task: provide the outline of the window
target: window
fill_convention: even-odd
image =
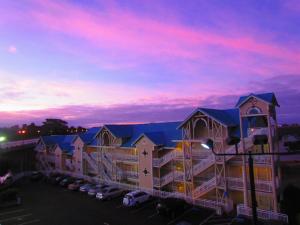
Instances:
[[[262,112],[260,108],[256,107],[251,107],[250,109],[249,107],[247,114],[252,114],[250,115],[255,114],[261,114]]]

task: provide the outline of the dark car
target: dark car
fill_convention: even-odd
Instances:
[[[43,179],[44,177],[44,176],[41,172],[37,171],[35,171],[35,173],[34,171],[30,177],[30,180],[33,181],[38,181]]]
[[[54,184],[58,184],[64,179],[70,177],[65,175],[64,175],[61,175],[57,176],[53,179],[51,183]]]
[[[74,182],[75,182],[76,179],[71,177],[68,177],[64,178],[64,179],[60,181],[59,185],[63,187],[66,187],[70,184]]]
[[[160,199],[156,207],[157,212],[160,216],[161,215],[169,217],[174,218],[185,211],[188,206],[188,205],[184,200],[175,198],[166,198],[164,199]]]
[[[17,189],[13,188],[12,189],[8,189],[0,193],[0,208],[6,208],[12,206],[20,205],[21,203],[21,198]]]

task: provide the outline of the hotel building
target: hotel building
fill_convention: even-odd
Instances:
[[[218,153],[235,153],[236,149],[241,153],[265,151],[263,152],[279,152],[279,146],[277,135],[277,128],[276,109],[279,105],[273,92],[262,94],[251,94],[239,98],[234,108],[226,109],[219,109],[197,108],[184,121],[159,123],[139,124],[105,125],[100,128],[94,128],[83,134],[78,135],[41,137],[36,149],[39,169],[47,171],[59,171],[82,177],[87,177],[102,182],[115,184],[128,189],[143,189],[161,197],[170,196],[182,198],[193,204],[215,209],[219,213],[237,210],[239,214],[249,215],[251,211],[251,202],[248,160],[247,156],[215,156],[212,151],[203,147],[203,142],[208,139],[212,140],[214,151]],[[254,156],[254,173],[259,217],[286,220],[286,216],[279,213],[279,187],[281,182],[278,164],[278,157],[270,155]],[[230,137],[241,138],[237,146],[227,144]],[[265,137],[265,143],[257,145],[253,140],[257,137]]]

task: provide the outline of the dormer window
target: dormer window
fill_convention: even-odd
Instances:
[[[261,114],[262,112],[260,108],[256,107],[251,107],[250,109],[249,107],[247,114],[252,115],[257,114]]]

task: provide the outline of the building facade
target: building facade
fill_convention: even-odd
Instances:
[[[79,175],[91,177],[102,182],[111,183],[133,189],[143,189],[160,196],[172,196],[185,199],[194,204],[215,209],[219,212],[229,212],[237,208],[240,213],[249,214],[251,210],[251,204],[248,160],[247,156],[216,156],[213,152],[202,145],[205,140],[211,140],[213,144],[213,150],[218,153],[233,153],[237,151],[241,153],[262,151],[267,152],[278,152],[277,128],[276,109],[279,105],[273,92],[263,94],[252,94],[240,97],[234,108],[224,110],[220,109],[197,108],[184,121],[160,123],[140,124],[106,125],[100,128],[74,137],[64,138],[42,137],[37,147],[38,157],[41,167],[49,169],[72,172]],[[254,170],[257,202],[260,216],[260,212],[271,212],[267,215],[283,216],[279,213],[279,188],[281,180],[278,171],[278,158],[271,155],[254,156]],[[230,145],[229,140],[232,138],[241,139],[237,145]],[[89,138],[84,137],[86,134]]]

